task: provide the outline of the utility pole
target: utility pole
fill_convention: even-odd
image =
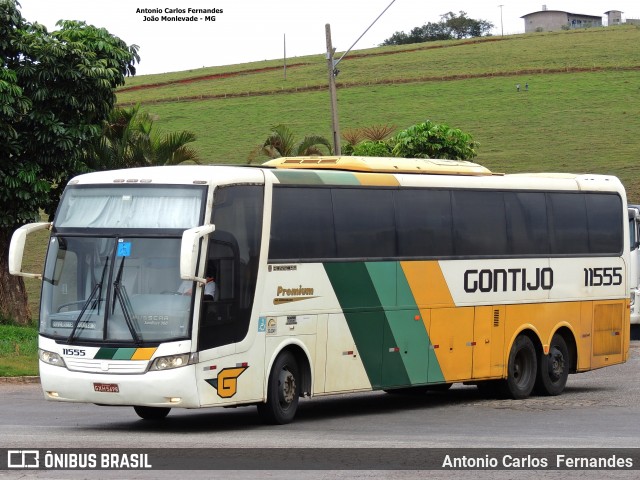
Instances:
[[[341,155],[340,134],[339,122],[337,106],[336,79],[336,72],[334,62],[334,57],[335,50],[332,46],[332,44],[330,24],[326,24],[325,26],[327,53],[327,61],[329,85],[329,90],[331,103],[332,123],[332,130],[334,150],[334,155]]]
[[[397,0],[392,0],[388,6],[378,16],[342,56],[336,61],[334,60],[335,48],[332,47],[330,24],[325,25],[327,51],[327,59],[329,83],[329,87],[331,102],[334,151],[334,155],[341,155],[340,134],[337,106],[336,79],[338,72],[337,66],[340,62],[351,50],[356,44],[391,6]]]

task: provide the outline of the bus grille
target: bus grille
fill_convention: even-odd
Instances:
[[[97,373],[112,374],[137,374],[145,372],[149,362],[145,360],[141,361],[132,361],[104,360],[65,358],[65,362],[68,369],[72,371]]]

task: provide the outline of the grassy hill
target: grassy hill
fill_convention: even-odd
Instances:
[[[477,161],[495,171],[512,172],[551,170],[616,174],[624,181],[631,201],[640,202],[639,164],[640,141],[636,140],[640,127],[640,27],[618,27],[429,43],[353,51],[339,64],[338,98],[341,129],[388,123],[401,129],[426,119],[446,123],[472,134],[481,144]],[[189,129],[198,135],[197,147],[206,163],[245,163],[251,151],[266,138],[272,124],[285,123],[298,135],[318,134],[331,138],[330,110],[325,55],[288,59],[285,80],[282,59],[133,78],[117,92],[120,105],[140,103],[143,109],[158,117],[157,124],[166,130]],[[519,93],[514,86],[518,83],[523,86]]]

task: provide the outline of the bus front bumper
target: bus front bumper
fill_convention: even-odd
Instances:
[[[191,365],[164,371],[156,371],[139,374],[100,374],[71,371],[64,367],[50,365],[39,361],[41,385],[46,399],[54,401],[89,403],[105,405],[115,405],[181,408],[199,408],[200,404],[196,383],[195,366]]]

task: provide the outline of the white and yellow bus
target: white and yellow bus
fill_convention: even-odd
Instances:
[[[631,306],[630,307],[630,321],[631,325],[640,325],[640,233],[640,205],[628,205],[630,247],[629,280]],[[640,327],[631,327],[634,328],[640,328]]]
[[[39,334],[40,378],[45,397],[49,400],[132,406],[145,419],[161,419],[173,408],[256,405],[262,417],[270,423],[289,423],[294,417],[300,397],[375,390],[400,391],[448,387],[454,383],[476,384],[520,400],[535,392],[552,396],[563,392],[568,375],[624,362],[629,350],[628,221],[624,187],[614,176],[546,174],[495,175],[477,164],[457,161],[344,157],[302,157],[273,160],[261,166],[178,166],[99,172],[78,176],[68,183],[53,222],[27,225],[16,231],[11,242],[10,269],[13,274],[42,276]],[[46,228],[51,232],[43,275],[21,272],[26,234]],[[214,276],[214,298],[204,296],[205,277]]]

